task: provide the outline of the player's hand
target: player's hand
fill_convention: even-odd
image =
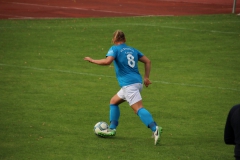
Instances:
[[[148,78],[144,78],[144,84],[147,88],[150,84],[152,84],[150,80]]]
[[[85,57],[84,60],[87,61],[91,62],[92,64],[92,58],[90,57]]]

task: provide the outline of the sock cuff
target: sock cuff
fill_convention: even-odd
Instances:
[[[110,104],[110,108],[112,105],[114,107],[118,107],[118,105],[114,104]]]
[[[113,119],[110,123],[111,125],[118,126],[118,121],[114,120]]]
[[[157,126],[156,122],[151,122],[148,126],[148,128],[151,128]]]
[[[139,114],[140,110],[145,109],[143,107],[141,108],[137,111],[137,115],[139,116]]]

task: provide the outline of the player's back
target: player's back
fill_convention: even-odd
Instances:
[[[115,70],[117,75],[118,81],[119,79],[120,86],[123,86],[135,83],[142,83],[142,79],[138,69],[138,61],[143,55],[143,54],[134,48],[128,46],[124,43],[125,44],[118,45],[113,47],[113,51],[116,53],[115,56],[114,62]]]

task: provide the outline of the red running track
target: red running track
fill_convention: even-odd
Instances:
[[[29,19],[52,18],[73,18],[96,17],[114,17],[137,16],[169,16],[192,15],[217,14],[228,14],[232,12],[233,0],[114,0],[108,1],[110,0],[33,0],[0,0],[0,19]],[[240,13],[240,1],[238,1],[236,11],[236,13]]]

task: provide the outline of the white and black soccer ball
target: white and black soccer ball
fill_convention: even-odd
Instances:
[[[98,135],[99,132],[105,130],[109,128],[109,126],[106,122],[100,121],[102,122],[97,122],[94,127],[94,129],[93,129],[95,134]]]

